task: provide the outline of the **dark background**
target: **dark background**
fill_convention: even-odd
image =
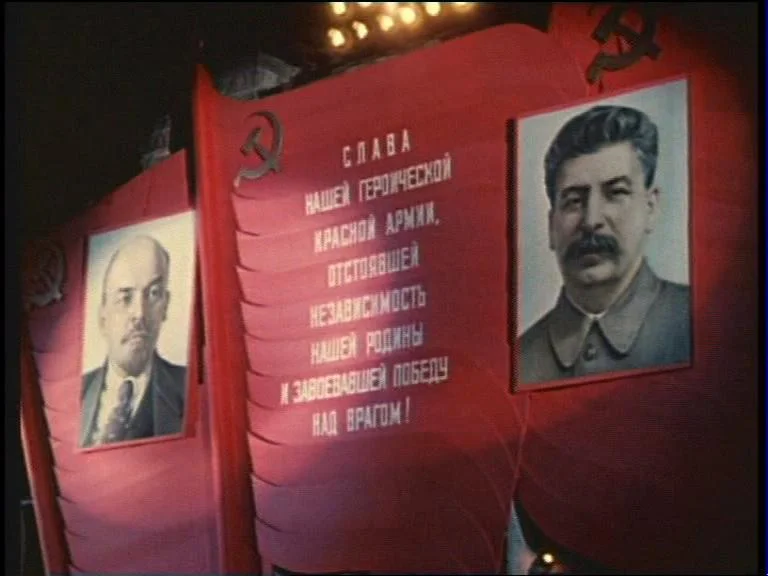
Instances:
[[[25,238],[63,222],[139,173],[142,148],[148,144],[155,121],[168,112],[172,116],[172,151],[191,145],[191,97],[196,63],[206,65],[214,75],[240,65],[252,64],[261,50],[318,77],[329,71],[330,57],[323,49],[323,35],[330,21],[326,3],[59,3],[6,4],[6,43],[15,57],[11,72],[6,72],[6,92],[12,91],[20,121],[18,140],[11,145],[18,148],[23,192],[21,206]],[[475,10],[468,23],[476,28],[516,19],[545,29],[550,3],[505,3],[497,5],[489,4]]]
[[[155,122],[166,113],[172,117],[171,150],[192,149],[191,102],[195,66],[203,63],[214,75],[255,62],[260,50],[303,69],[302,82],[327,75],[337,63],[323,47],[323,35],[328,25],[327,3],[292,2],[278,3],[5,3],[6,92],[6,179],[5,183],[6,233],[6,360],[6,482],[6,528],[19,536],[19,501],[29,497],[18,435],[18,326],[20,307],[18,284],[19,250],[25,241],[63,223],[138,174]],[[741,70],[757,94],[757,32],[760,19],[757,3],[667,3],[664,8],[685,21],[689,30],[706,35],[713,58],[729,60],[732,69]],[[551,3],[506,3],[482,5],[460,33],[510,21],[523,22],[546,31]],[[42,574],[31,506],[26,505],[21,514],[26,520],[27,575]],[[18,540],[7,539],[7,573],[18,573]]]

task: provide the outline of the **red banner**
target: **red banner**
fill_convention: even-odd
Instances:
[[[500,569],[520,421],[509,390],[506,121],[517,113],[586,95],[586,85],[568,56],[542,33],[515,25],[492,29],[255,103],[236,102],[212,93],[208,77],[201,76],[197,96],[197,127],[201,142],[203,257],[212,378],[226,388],[217,393],[246,412],[246,426],[236,429],[250,447],[258,549],[270,563],[295,571],[371,570],[378,571],[467,570],[485,572]],[[396,502],[398,492],[404,497],[387,515],[391,536],[376,522],[382,502]],[[430,521],[417,526],[407,520],[418,510]],[[433,446],[421,446],[417,441],[428,429]],[[380,482],[367,469],[384,465]],[[233,411],[228,426],[241,418]],[[294,528],[308,536],[294,539]]]
[[[188,329],[184,335],[176,334],[181,346],[191,342],[187,357],[184,420],[179,423],[181,433],[138,438],[85,450],[82,443],[87,383],[104,384],[90,378],[86,350],[90,342],[99,342],[103,333],[95,319],[101,304],[102,278],[96,271],[105,269],[110,254],[96,256],[94,238],[103,238],[153,222],[166,222],[180,214],[187,222],[194,223],[187,182],[187,158],[179,152],[112,192],[96,206],[28,248],[25,294],[28,306],[26,317],[30,352],[37,372],[22,385],[39,389],[41,404],[24,403],[27,456],[37,464],[30,472],[35,489],[35,501],[42,507],[39,521],[49,538],[42,544],[51,560],[48,569],[57,573],[66,570],[48,524],[61,514],[61,538],[68,548],[68,564],[88,573],[153,573],[164,572],[207,573],[214,572],[215,508],[208,479],[212,465],[205,447],[208,441],[198,407],[199,379],[194,321],[195,257],[186,257],[188,275],[171,287],[179,308],[168,307],[166,317],[187,320]],[[185,254],[195,254],[195,240],[165,235],[171,266],[167,274],[173,278]],[[55,479],[56,493],[40,494],[39,478],[50,475]],[[106,357],[93,354],[103,372]],[[155,377],[148,378],[147,391],[158,385]],[[42,246],[48,250],[48,261],[38,256]],[[37,410],[45,420],[33,428]],[[103,394],[98,388],[93,396],[99,406]],[[184,291],[190,306],[182,305]]]

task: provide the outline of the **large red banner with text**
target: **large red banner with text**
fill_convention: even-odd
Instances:
[[[495,572],[501,569],[521,419],[509,386],[508,300],[507,119],[523,112],[586,96],[586,84],[574,61],[544,34],[524,26],[509,24],[256,102],[239,102],[216,94],[206,73],[200,73],[196,97],[204,278],[211,375],[230,411],[220,433],[250,455],[255,537],[264,565],[302,572],[357,571],[440,571]]]
[[[651,5],[554,4],[547,33],[516,24],[496,27],[353,70],[253,102],[224,98],[201,66],[194,91],[196,203],[189,200],[187,155],[180,152],[121,187],[71,222],[27,248],[42,271],[29,283],[34,301],[25,315],[22,366],[22,433],[46,566],[51,573],[390,573],[500,573],[511,569],[510,545],[544,561],[545,554],[627,572],[754,573],[757,524],[757,194],[757,169],[754,88],[725,45]],[[515,388],[518,287],[520,199],[540,192],[520,189],[518,156],[525,147],[519,121],[670,81],[686,78],[687,163],[689,201],[686,235],[691,296],[691,362],[665,371],[615,374],[542,389]],[[191,309],[186,416],[180,433],[95,448],[82,446],[88,314],[87,296],[104,270],[91,248],[101,235],[191,211],[194,206],[201,298]],[[522,545],[510,520],[513,505],[525,519]],[[165,328],[168,342],[185,346],[181,331]]]

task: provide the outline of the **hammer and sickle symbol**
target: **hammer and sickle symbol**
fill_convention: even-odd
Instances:
[[[31,246],[28,255],[28,260],[25,266],[24,288],[23,297],[25,309],[30,310],[33,306],[41,308],[51,303],[62,299],[63,295],[61,290],[64,279],[65,267],[65,258],[64,253],[60,246],[52,241],[47,240],[38,242]]]
[[[587,80],[591,85],[599,80],[604,70],[617,71],[632,65],[646,55],[655,61],[662,50],[654,41],[657,25],[656,15],[649,6],[635,7],[636,11],[643,17],[643,27],[640,33],[621,22],[624,13],[633,6],[625,4],[623,5],[614,5],[602,18],[593,32],[592,37],[602,45],[606,43],[612,34],[623,38],[631,45],[631,50],[621,53],[611,54],[601,51],[594,58],[587,71]]]
[[[255,117],[262,117],[267,120],[272,130],[273,135],[271,148],[268,150],[259,142],[264,128],[258,127],[252,130],[240,150],[244,157],[256,152],[263,161],[256,169],[242,168],[239,172],[236,183],[242,178],[253,180],[260,178],[270,171],[280,172],[280,158],[282,154],[284,142],[283,127],[275,114],[269,111],[258,111],[251,114],[248,118]]]

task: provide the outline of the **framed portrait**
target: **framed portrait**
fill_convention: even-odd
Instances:
[[[85,274],[83,341],[82,353],[79,445],[81,449],[93,449],[131,442],[136,442],[184,436],[191,392],[189,370],[194,310],[196,262],[195,213],[191,210],[91,235],[88,239]]]
[[[692,359],[691,262],[689,80],[678,76],[661,83],[514,119],[510,122],[509,157],[511,172],[509,252],[511,265],[510,334],[512,339],[513,392],[584,383],[634,374],[690,366]]]

